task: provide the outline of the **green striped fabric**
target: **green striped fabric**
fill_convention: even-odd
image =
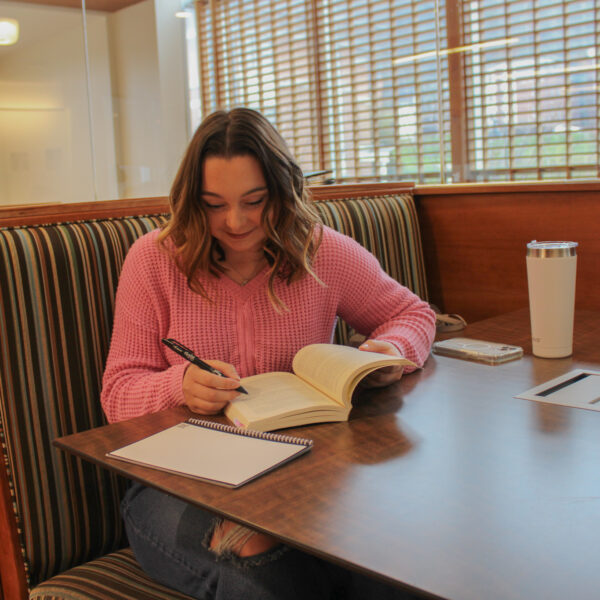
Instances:
[[[119,477],[56,450],[51,444],[54,438],[105,424],[99,400],[102,373],[110,339],[115,291],[124,258],[134,240],[167,221],[164,214],[14,228],[0,228],[0,439],[3,464],[10,484],[16,521],[26,567],[28,584],[35,598],[111,599],[184,598],[150,581],[138,567],[128,550],[121,551],[125,541],[118,507],[125,483]],[[357,240],[377,256],[386,272],[427,300],[420,236],[412,196],[401,195],[315,202],[325,223]],[[349,335],[342,324],[336,340],[345,344]]]
[[[110,338],[115,290],[124,257],[134,239],[165,222],[166,217],[158,215],[30,227],[0,229],[0,443],[14,498],[14,509],[26,565],[28,582],[31,587],[59,572],[122,546],[123,538],[118,502],[123,490],[123,482],[110,473],[68,456],[52,447],[53,438],[105,424],[98,397]]]
[[[30,600],[190,600],[189,596],[167,588],[149,578],[140,568],[130,549],[124,549],[72,569],[53,578],[41,584],[31,591]]]
[[[428,300],[424,263],[419,225],[413,198],[409,193],[389,196],[350,198],[336,200],[316,201],[314,204],[325,224],[355,239],[376,256],[384,270],[392,277],[407,287],[424,300]],[[346,324],[340,321],[336,330],[335,342],[347,344],[350,334]]]

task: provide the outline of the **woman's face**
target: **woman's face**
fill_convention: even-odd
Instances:
[[[211,235],[218,240],[225,253],[227,260],[236,254],[258,253],[262,250],[266,236],[262,226],[261,219],[268,195],[266,182],[259,162],[253,156],[236,156],[231,158],[213,157],[206,158],[203,165],[203,185],[201,196],[206,209]]]

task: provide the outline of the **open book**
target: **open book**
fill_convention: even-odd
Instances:
[[[225,414],[235,425],[261,431],[267,431],[313,423],[348,420],[352,404],[352,394],[359,382],[370,373],[382,367],[395,365],[416,366],[405,358],[359,350],[352,347],[334,344],[311,344],[299,350],[294,358],[292,367],[294,373],[274,372],[243,378],[242,384],[249,394],[235,399],[226,406]]]

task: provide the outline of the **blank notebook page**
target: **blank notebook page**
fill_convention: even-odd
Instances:
[[[266,472],[308,449],[306,445],[272,440],[244,435],[230,431],[214,429],[191,423],[184,422],[109,453],[112,457],[218,483],[229,486],[236,487]]]

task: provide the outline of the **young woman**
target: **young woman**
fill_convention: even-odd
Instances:
[[[171,191],[171,218],[162,231],[154,231],[137,240],[127,255],[119,283],[112,340],[103,382],[102,405],[110,422],[182,404],[201,414],[218,414],[237,394],[240,377],[271,371],[290,371],[293,355],[308,343],[331,342],[338,315],[368,339],[359,349],[404,356],[421,366],[428,356],[435,331],[435,316],[426,303],[381,271],[378,261],[355,241],[321,225],[310,202],[301,171],[277,131],[259,112],[241,108],[210,115],[198,128],[186,152]],[[198,598],[274,600],[331,598],[350,575],[324,562],[277,543],[273,538],[216,518],[199,509],[153,489],[133,484],[123,502],[123,514],[130,543],[142,567],[153,577],[170,586]],[[175,338],[227,376],[221,378],[186,362],[161,344],[161,338]],[[372,386],[384,386],[402,377],[402,369],[390,368],[372,374],[367,381]],[[379,598],[383,588],[376,583]]]

